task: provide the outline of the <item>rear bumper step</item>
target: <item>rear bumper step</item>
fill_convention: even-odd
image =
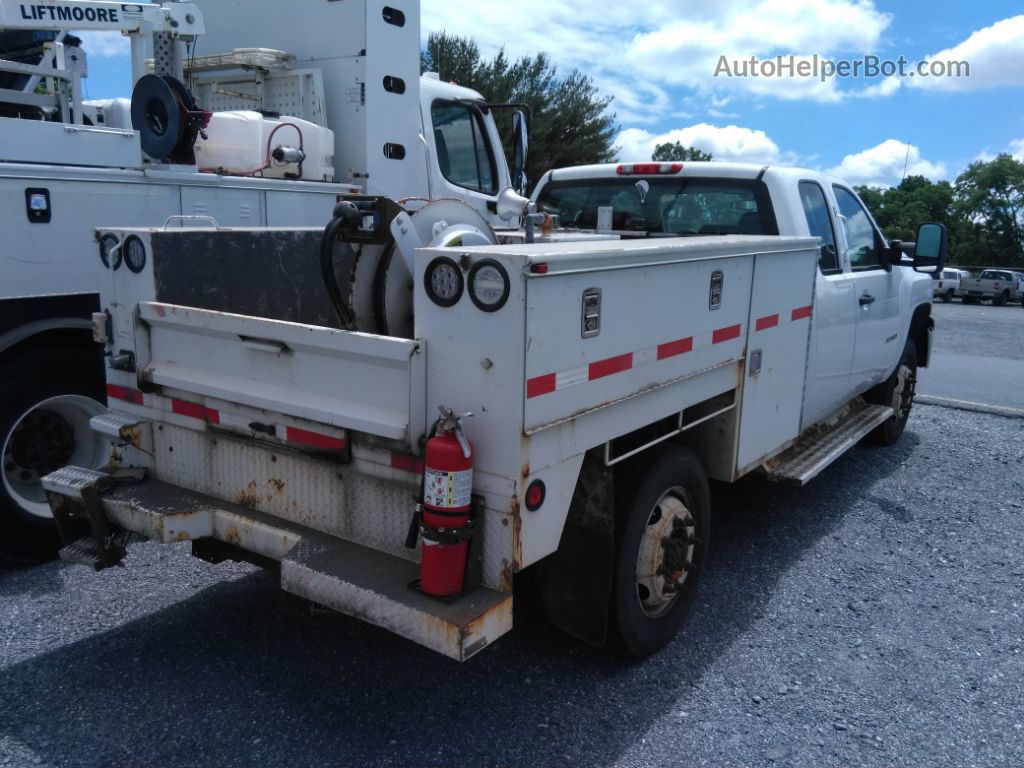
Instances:
[[[805,485],[873,430],[893,415],[894,411],[891,407],[876,405],[862,405],[852,408],[836,423],[823,431],[814,427],[810,433],[800,438],[796,444],[763,465],[769,480],[800,486]]]
[[[438,601],[410,588],[418,573],[418,564],[310,529],[273,516],[155,480],[114,487],[100,497],[105,518],[120,527],[163,543],[211,538],[280,562],[281,587],[286,591],[386,629],[454,659],[464,661],[512,629],[512,595],[482,587],[450,603]],[[70,491],[54,483],[56,493]],[[69,478],[79,478],[77,472],[68,472]]]

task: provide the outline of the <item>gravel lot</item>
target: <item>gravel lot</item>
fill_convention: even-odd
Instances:
[[[517,630],[462,667],[346,616],[318,613],[277,589],[273,575],[243,566],[213,566],[191,559],[183,547],[135,546],[123,569],[94,574],[57,563],[29,570],[0,569],[0,764],[95,767],[405,765],[520,766],[761,766],[999,766],[1024,764],[1024,625],[1020,603],[1024,597],[1024,445],[1021,420],[919,405],[901,444],[892,449],[857,448],[805,490],[776,487],[758,479],[716,489],[712,560],[698,609],[677,641],[646,662],[625,665],[550,629],[520,602]]]

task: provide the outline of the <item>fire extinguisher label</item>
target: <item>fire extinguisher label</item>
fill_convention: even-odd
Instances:
[[[425,503],[430,506],[441,508],[457,508],[466,507],[471,504],[472,484],[472,470],[453,472],[441,471],[427,467],[425,471]]]

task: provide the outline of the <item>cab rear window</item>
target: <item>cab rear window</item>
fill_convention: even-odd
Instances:
[[[545,186],[537,200],[539,210],[559,217],[562,227],[586,230],[602,230],[651,235],[702,235],[727,234],[778,235],[778,227],[765,184],[759,181],[692,177],[682,178],[624,177],[554,181]]]

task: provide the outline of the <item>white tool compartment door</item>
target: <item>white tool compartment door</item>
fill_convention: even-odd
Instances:
[[[756,257],[750,313],[750,332],[742,400],[737,468],[744,469],[799,435],[808,352],[810,326],[813,321],[813,298],[817,253],[813,248],[801,251],[760,254]]]
[[[582,413],[614,405],[618,402],[742,359],[746,337],[753,255],[739,255],[731,258],[695,259],[653,266],[587,271],[581,273],[530,278],[528,285],[525,426],[528,434]],[[591,336],[583,328],[584,296],[600,295],[599,324]],[[651,413],[651,422],[666,415]],[[680,399],[679,410],[691,404]]]

